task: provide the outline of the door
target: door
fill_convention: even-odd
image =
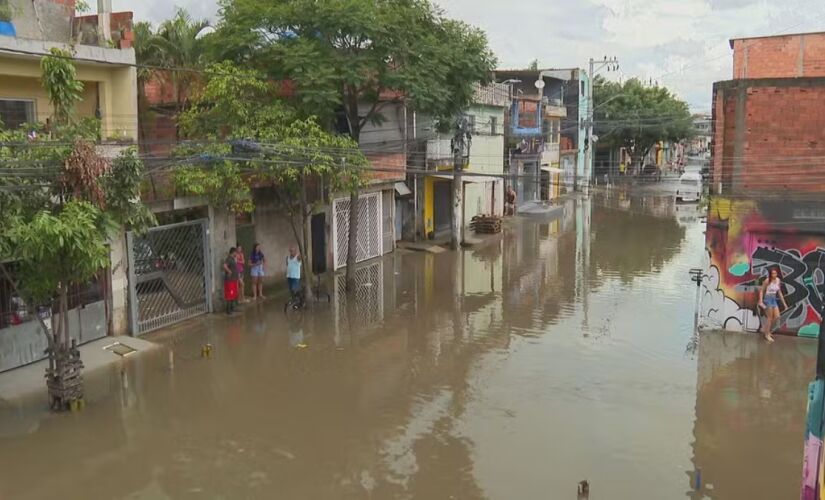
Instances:
[[[325,273],[327,268],[326,253],[326,214],[320,213],[312,216],[311,223],[312,257],[313,273],[320,274]]]
[[[449,233],[452,225],[452,182],[447,180],[439,180],[434,183],[434,229],[437,238]]]
[[[381,193],[362,194],[359,199],[358,214],[358,222],[356,242],[356,262],[361,262],[382,255],[383,242],[382,215],[382,202]],[[350,204],[350,198],[340,198],[333,201],[333,256],[334,266],[336,270],[347,265]]]

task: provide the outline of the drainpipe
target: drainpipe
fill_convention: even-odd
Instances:
[[[100,46],[106,47],[108,43],[112,38],[111,26],[112,0],[98,0],[98,29],[100,37]]]

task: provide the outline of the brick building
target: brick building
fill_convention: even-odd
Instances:
[[[780,333],[816,336],[825,297],[825,284],[822,279],[825,261],[825,149],[825,32],[732,40],[733,58],[733,79],[715,83],[713,89],[712,186],[706,238],[708,265],[703,282],[703,294],[700,313],[704,327],[734,330],[757,331],[761,325],[756,306],[759,286],[770,268],[778,267],[783,278],[785,295],[790,306],[781,316]]]

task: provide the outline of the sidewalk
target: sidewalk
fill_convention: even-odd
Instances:
[[[0,373],[0,401],[10,401],[19,399],[39,392],[46,393],[45,371],[48,365],[48,360],[42,360],[25,366]],[[118,342],[136,351],[128,356],[137,356],[144,352],[160,347],[160,345],[137,338],[126,336],[119,336],[115,337],[105,337],[80,346],[81,358],[84,364],[84,374],[120,362],[121,356],[105,348]]]

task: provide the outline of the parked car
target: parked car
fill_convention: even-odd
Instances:
[[[700,200],[702,193],[702,177],[701,173],[690,172],[683,174],[680,178],[676,193],[676,202],[697,202]]]

